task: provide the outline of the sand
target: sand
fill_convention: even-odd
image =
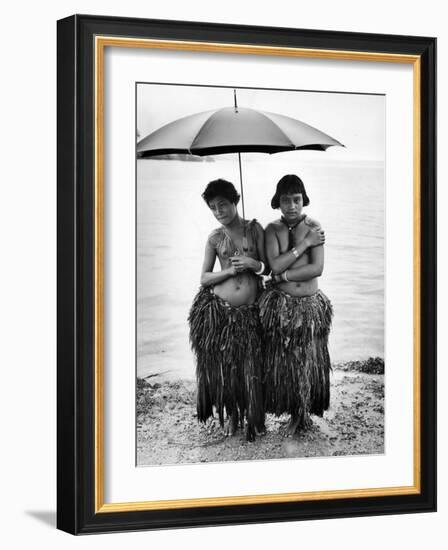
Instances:
[[[384,454],[384,362],[378,358],[362,362],[350,362],[334,365],[331,383],[331,405],[322,418],[312,416],[313,424],[309,430],[287,437],[283,433],[288,420],[286,415],[279,417],[267,415],[266,434],[258,437],[252,444],[245,440],[244,433],[240,430],[233,436],[227,437],[216,419],[211,419],[205,424],[198,424],[195,407],[195,383],[188,380],[158,383],[155,375],[145,380],[137,379],[137,465],[151,465],[291,458]]]

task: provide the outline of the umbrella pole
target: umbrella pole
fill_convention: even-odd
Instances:
[[[243,184],[242,171],[241,155],[239,151],[238,154],[239,166],[240,180],[241,198],[242,204],[242,208],[243,220],[245,220],[244,194]],[[243,227],[243,251],[246,253],[248,250],[247,232],[246,228],[246,224],[244,222]]]
[[[242,207],[243,219],[245,219],[244,197],[243,183],[242,178],[242,170],[241,155],[238,151],[239,166],[240,180],[241,197],[242,203]]]
[[[244,194],[243,186],[242,171],[241,155],[239,151],[238,154],[239,166],[240,180],[241,198],[242,204],[242,208],[243,220],[245,220]],[[243,223],[243,251],[245,254],[248,250],[247,232],[245,223]],[[235,112],[238,113],[238,106],[237,102],[236,89],[234,89],[234,104]]]

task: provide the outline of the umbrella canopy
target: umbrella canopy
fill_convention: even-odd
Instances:
[[[147,136],[137,144],[137,153],[142,157],[178,153],[184,153],[201,156],[229,153],[256,152],[273,153],[296,150],[317,150],[324,151],[331,146],[343,146],[340,142],[321,131],[301,121],[283,115],[234,106],[190,115],[165,125]]]
[[[169,154],[188,154],[200,156],[234,153],[238,153],[243,219],[245,216],[244,195],[241,156],[241,152],[256,152],[273,153],[297,150],[315,150],[324,151],[331,146],[343,146],[340,142],[317,129],[299,120],[279,114],[238,107],[237,103],[236,90],[234,90],[234,106],[190,115],[167,124],[150,134],[137,143],[137,153],[141,158]],[[246,228],[244,225],[243,250],[247,250]]]

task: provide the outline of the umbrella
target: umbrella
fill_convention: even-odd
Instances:
[[[231,153],[238,153],[243,217],[245,219],[243,183],[241,157],[241,152],[256,152],[273,153],[297,150],[315,150],[324,151],[331,146],[343,146],[340,142],[321,131],[299,120],[280,114],[240,107],[237,103],[236,90],[234,90],[234,107],[227,107],[193,114],[176,120],[163,126],[145,137],[137,145],[137,154],[143,158],[159,155],[181,153],[201,156]]]

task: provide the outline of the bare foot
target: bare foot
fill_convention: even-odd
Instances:
[[[284,435],[290,437],[297,433],[301,431],[305,431],[311,427],[312,423],[311,418],[307,416],[301,419],[300,417],[292,416],[290,420],[284,431]]]
[[[229,437],[234,436],[238,429],[238,413],[232,413],[232,415],[228,419],[226,423],[225,430],[225,435]]]
[[[263,427],[256,427],[255,430],[256,435],[259,436],[266,435],[267,431],[266,426],[261,426]]]
[[[255,441],[256,437],[256,431],[254,427],[252,426],[247,425],[246,430],[246,439],[248,442],[252,442]]]

